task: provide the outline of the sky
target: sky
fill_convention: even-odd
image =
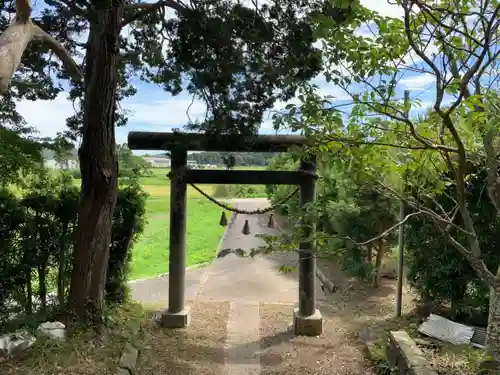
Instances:
[[[181,128],[187,123],[189,118],[194,120],[204,115],[205,105],[199,100],[192,103],[192,99],[186,92],[174,97],[164,91],[156,85],[141,83],[137,84],[138,92],[135,96],[122,102],[122,106],[129,114],[129,120],[127,125],[116,130],[117,143],[126,143],[128,131],[169,131],[175,128]],[[33,101],[23,100],[18,103],[18,109],[29,125],[34,127],[39,131],[39,136],[48,137],[53,137],[59,132],[65,130],[65,120],[74,113],[72,103],[66,99],[68,92],[61,92],[55,100],[49,101]],[[411,90],[411,97],[418,97],[425,104],[432,103],[432,93],[428,89],[433,77],[415,73],[404,76],[400,83],[397,90]],[[396,17],[402,17],[401,9],[397,6],[389,4],[386,0],[362,0],[363,5],[384,15]],[[334,97],[337,103],[348,100],[346,94],[339,88],[332,84],[328,84],[322,76],[316,78],[315,82],[319,87],[322,94]],[[262,125],[262,133],[272,132],[271,116],[266,116]],[[282,109],[287,103],[277,103],[274,109]],[[190,107],[188,118],[187,111]]]

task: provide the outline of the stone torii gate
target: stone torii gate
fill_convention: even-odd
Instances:
[[[170,151],[171,156],[170,215],[169,289],[168,308],[162,314],[162,326],[170,328],[183,328],[188,326],[190,321],[190,312],[185,302],[186,256],[186,228],[187,184],[233,184],[300,185],[300,204],[303,206],[315,200],[316,165],[314,156],[302,160],[298,171],[232,170],[199,170],[187,168],[187,151],[248,152],[287,152],[291,146],[302,146],[307,144],[307,137],[292,135],[259,135],[251,137],[225,136],[210,136],[194,133],[186,133],[130,132],[128,136],[128,145],[131,150],[157,150]],[[322,315],[316,307],[315,291],[316,285],[316,260],[313,252],[314,242],[304,240],[300,242],[299,257],[299,307],[294,309],[293,316],[294,333],[298,335],[317,336],[322,333]],[[304,223],[304,238],[310,238],[315,228],[314,222]]]

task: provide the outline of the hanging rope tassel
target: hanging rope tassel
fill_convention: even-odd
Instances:
[[[245,235],[249,235],[250,233],[250,229],[248,220],[245,220],[245,221],[242,232]]]
[[[273,214],[270,214],[267,226],[269,228],[274,228],[274,221]]]
[[[220,223],[219,224],[224,227],[228,225],[228,222],[226,216],[225,211],[223,211],[220,219]]]

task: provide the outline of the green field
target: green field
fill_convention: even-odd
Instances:
[[[141,184],[149,196],[147,203],[147,223],[144,231],[133,248],[132,257],[132,267],[130,280],[152,277],[162,274],[168,273],[169,225],[169,180],[166,176],[168,169],[152,169],[153,176],[141,177]],[[187,251],[187,267],[211,261],[214,257],[224,231],[219,222],[222,210],[217,206],[210,202],[189,185],[188,194]],[[213,196],[215,190],[215,185],[200,185],[201,190]],[[265,196],[264,186],[257,186],[252,196]]]
[[[168,273],[169,231],[169,199],[165,198],[150,198],[147,203],[147,218],[148,222],[143,233],[133,248],[132,255],[132,267],[130,279],[134,279],[151,277],[161,274]],[[192,198],[188,200],[187,245],[187,265],[190,266],[211,261],[214,257],[224,229],[219,224],[221,209],[205,199]]]
[[[130,280],[153,277],[162,274],[168,273],[169,232],[170,182],[167,176],[169,169],[161,168],[151,168],[152,175],[141,177],[140,182],[143,188],[149,195],[146,205],[146,217],[147,223],[143,232],[134,246],[132,252],[132,266]],[[187,266],[193,266],[213,260],[225,229],[219,225],[222,209],[210,202],[192,187],[188,186],[187,193],[188,197],[187,248]],[[218,195],[216,199],[240,197],[266,197],[265,186],[238,185],[225,196]],[[216,185],[198,185],[207,194],[214,196],[216,192]],[[81,179],[74,179],[75,186],[81,186]],[[254,167],[236,169],[260,169]]]

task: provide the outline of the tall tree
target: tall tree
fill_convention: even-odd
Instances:
[[[30,0],[16,0],[16,17],[4,32],[0,48],[7,52],[0,61],[0,87],[5,94],[14,73],[13,91],[22,85],[28,93],[38,93],[48,89],[50,99],[62,88],[51,79],[50,69],[57,70],[57,78],[67,78],[69,74],[74,79],[70,97],[75,100],[78,111],[68,121],[70,137],[81,136],[82,141],[79,153],[82,182],[82,188],[73,275],[68,305],[80,320],[100,316],[111,229],[111,218],[116,199],[117,167],[114,126],[124,124],[127,118],[118,105],[121,99],[136,92],[128,79],[135,75],[146,81],[160,85],[167,91],[175,95],[185,89],[194,96],[205,101],[208,110],[204,121],[190,124],[190,128],[216,134],[231,133],[246,135],[256,132],[264,114],[278,100],[290,99],[301,84],[318,73],[322,67],[320,51],[313,46],[314,39],[309,16],[320,13],[339,21],[350,17],[350,10],[343,7],[333,8],[328,2],[287,0],[273,3],[243,3],[226,0],[202,0],[185,3],[174,0],[162,0],[152,3],[133,0],[45,0],[47,7],[41,10],[41,16],[32,20]],[[43,46],[49,46],[65,65],[50,59]],[[4,10],[13,12],[12,2],[3,2]],[[84,58],[80,68],[70,56]]]
[[[356,6],[355,17],[347,24],[340,25],[324,17],[318,17],[317,34],[325,43],[327,66],[326,78],[337,85],[352,98],[354,104],[347,122],[333,102],[326,111],[324,100],[313,88],[300,108],[301,118],[288,114],[284,117],[285,122],[299,128],[306,128],[317,136],[322,150],[348,145],[357,147],[345,147],[346,167],[356,161],[358,174],[377,179],[380,190],[394,197],[403,198],[413,210],[406,218],[417,215],[424,215],[430,219],[441,233],[470,264],[490,292],[490,313],[487,338],[487,345],[493,352],[500,353],[500,268],[489,269],[485,262],[475,225],[477,218],[472,214],[467,202],[471,161],[483,163],[488,176],[485,182],[489,198],[500,216],[499,136],[500,122],[498,117],[500,44],[500,5],[498,1],[482,0],[441,0],[432,2],[417,0],[403,0],[396,2],[403,16],[399,18],[386,18],[360,6]],[[400,79],[417,75],[429,84],[433,102],[430,116],[416,119],[407,115],[408,110],[419,106],[419,100],[404,104],[398,85]],[[455,187],[451,196],[455,207],[449,212],[435,202],[434,196],[450,184]]]

